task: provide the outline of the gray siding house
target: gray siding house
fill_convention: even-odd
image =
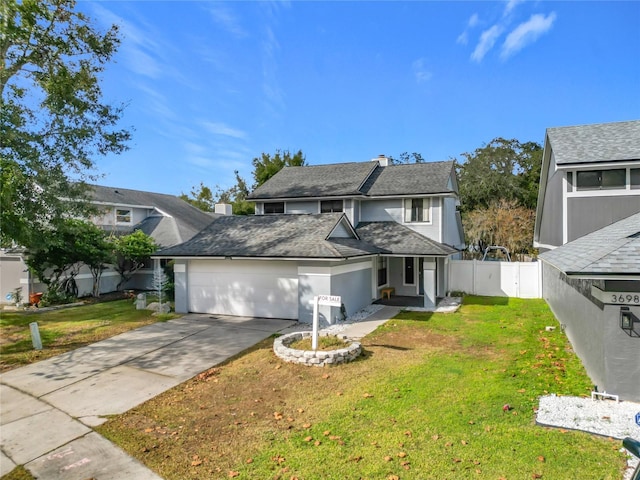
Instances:
[[[204,213],[176,196],[144,191],[93,185],[91,189],[91,202],[98,208],[99,213],[88,220],[109,232],[125,235],[139,229],[153,238],[160,247],[168,247],[188,240],[208,225],[219,215]],[[32,278],[23,259],[22,249],[7,249],[0,251],[0,283],[2,290],[2,302],[9,302],[11,292],[15,289],[21,287],[24,301],[28,301],[29,293],[44,291],[47,287],[36,278]],[[145,289],[150,287],[154,268],[149,264],[149,268],[139,270],[125,287],[134,289]],[[80,296],[90,295],[92,287],[92,277],[87,268],[83,267],[76,278]],[[119,281],[119,274],[111,268],[103,273],[101,284],[101,293],[114,291]]]
[[[544,251],[560,246],[640,211],[640,121],[623,122],[552,128],[546,130],[534,235],[534,246]]]
[[[534,246],[540,247],[543,277],[543,296],[559,321],[597,388],[630,400],[640,401],[640,228],[640,121],[623,122],[548,129],[546,134],[535,227]]]
[[[423,305],[430,306],[447,293],[446,261],[465,245],[458,211],[457,184],[452,161],[405,165],[390,165],[384,156],[372,161],[299,167],[286,167],[252,193],[248,198],[255,202],[255,217],[221,217],[189,241],[158,252],[157,257],[175,260],[176,311],[294,319],[310,323],[312,316],[311,301],[315,295],[340,295],[348,316],[379,298],[384,289],[393,288],[395,295],[421,297]],[[333,323],[341,312],[337,307],[323,307],[321,314],[327,323]]]

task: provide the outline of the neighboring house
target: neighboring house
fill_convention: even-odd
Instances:
[[[458,211],[457,183],[453,161],[389,166],[387,158],[381,157],[368,162],[295,167],[286,167],[247,197],[256,203],[256,216],[219,218],[203,231],[187,242],[158,252],[157,257],[175,260],[176,311],[296,319],[302,322],[311,322],[313,297],[317,295],[340,295],[348,316],[379,298],[383,289],[394,288],[397,296],[421,297],[424,305],[431,306],[447,292],[447,259],[464,247],[464,237]],[[320,313],[330,324],[341,316],[340,308],[326,306]]]
[[[542,250],[543,294],[597,387],[627,399],[640,400],[640,300],[640,138],[640,121],[623,122],[548,129],[545,141],[535,228],[534,245]],[[635,329],[622,329],[621,320],[635,319]]]
[[[178,244],[190,239],[220,215],[205,213],[176,196],[150,192],[93,185],[91,189],[91,201],[101,212],[88,220],[108,231],[117,234],[127,234],[140,229],[153,238],[160,247],[167,247]],[[12,292],[15,288],[22,287],[23,301],[28,301],[29,292],[42,291],[46,287],[31,277],[20,252],[8,251],[0,252],[0,283],[3,303],[9,301],[7,294]],[[153,269],[149,268],[139,271],[126,286],[127,288],[144,289],[150,287]],[[101,292],[114,291],[120,279],[118,273],[110,269],[103,273],[101,284]],[[85,266],[76,278],[80,295],[87,295],[91,293],[92,278]]]
[[[535,225],[534,246],[542,251],[552,249],[620,220],[640,211],[640,121],[623,122],[552,128],[547,129],[545,139]]]
[[[592,380],[599,390],[619,395],[623,399],[640,401],[640,212],[539,256],[543,264],[543,295],[561,324]],[[622,324],[632,319],[632,325]]]

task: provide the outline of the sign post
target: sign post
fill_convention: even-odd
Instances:
[[[320,305],[324,305],[337,307],[341,306],[341,296],[322,295],[314,296],[313,305],[313,312],[312,335],[312,349],[315,351],[318,347],[318,311]]]
[[[43,348],[40,334],[39,329],[37,322],[33,322],[29,324],[29,325],[32,338],[32,343],[35,350],[42,350]]]

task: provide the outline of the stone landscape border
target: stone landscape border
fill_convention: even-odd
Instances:
[[[362,348],[360,342],[353,342],[347,347],[335,350],[298,350],[289,347],[293,342],[311,337],[312,332],[296,332],[284,335],[275,339],[273,348],[274,352],[278,357],[287,362],[302,364],[308,366],[315,366],[322,367],[326,365],[331,365],[350,362],[356,359],[362,353]],[[337,335],[338,338],[347,339],[343,336]],[[323,335],[328,337],[328,334]]]

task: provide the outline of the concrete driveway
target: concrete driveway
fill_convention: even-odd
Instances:
[[[297,322],[286,320],[217,316],[190,314],[178,319],[146,326],[38,363],[10,371],[0,376],[0,477],[18,465],[23,465],[38,478],[79,480],[93,478],[101,480],[131,478],[143,480],[161,478],[95,432],[90,428],[106,421],[105,416],[122,413],[212,367],[277,332],[290,328]]]

